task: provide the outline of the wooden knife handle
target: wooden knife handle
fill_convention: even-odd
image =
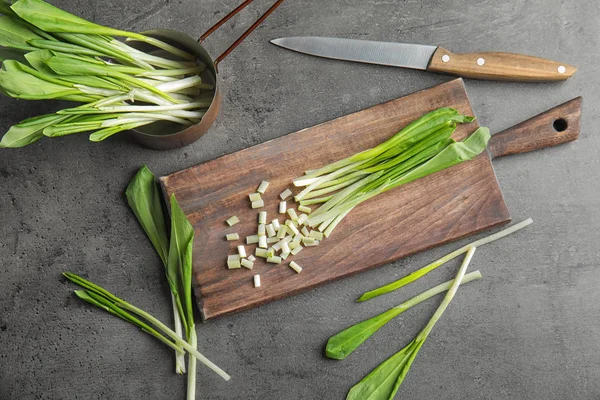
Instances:
[[[566,64],[536,57],[511,53],[495,52],[455,54],[439,46],[432,57],[427,69],[429,71],[444,73],[468,78],[492,80],[519,81],[535,81],[539,82],[550,81],[562,81],[567,79],[576,72],[576,68]]]
[[[528,152],[576,140],[580,130],[580,119],[582,98],[578,97],[573,99],[503,131],[493,135],[488,144],[488,152],[492,158],[502,157],[508,155]]]

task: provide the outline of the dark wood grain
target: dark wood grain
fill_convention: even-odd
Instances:
[[[580,130],[580,120],[582,97],[577,97],[501,132],[493,135],[488,145],[488,150],[492,158],[500,157],[513,154],[528,152],[573,141],[578,138]]]
[[[236,242],[226,242],[225,233],[238,232],[242,238],[256,232],[258,210],[250,209],[247,195],[255,191],[262,179],[271,183],[264,197],[270,220],[277,217],[278,194],[290,186],[292,179],[303,174],[304,170],[321,166],[373,146],[387,139],[411,121],[436,108],[450,106],[466,114],[473,115],[462,80],[456,80],[354,113],[196,166],[160,179],[167,196],[174,193],[197,233],[194,245],[194,273],[197,297],[202,316],[206,319],[257,306],[266,302],[296,294],[326,282],[356,273],[509,221],[510,217],[504,202],[487,152],[472,160],[385,193],[358,206],[320,246],[307,248],[292,258],[305,269],[298,275],[285,264],[277,266],[257,260],[253,271],[245,269],[231,270],[226,269],[226,256],[235,252]],[[479,126],[476,122],[459,126],[454,136],[461,140]],[[242,222],[229,228],[224,221],[235,213]],[[254,274],[260,274],[263,287],[254,289],[252,279]],[[246,246],[249,251],[254,251],[254,246]]]
[[[432,57],[427,69],[429,71],[454,75],[467,78],[527,82],[531,81],[536,82],[561,81],[566,80],[574,74],[577,69],[570,65],[542,58],[519,54],[502,52],[485,52],[457,54],[438,46]],[[482,65],[478,64],[479,59],[483,60]],[[447,60],[442,60],[445,55]]]

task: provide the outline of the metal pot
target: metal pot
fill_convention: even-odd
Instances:
[[[198,60],[206,64],[206,69],[201,75],[203,82],[214,85],[211,104],[199,123],[182,129],[180,124],[164,121],[156,122],[134,130],[130,131],[136,141],[147,147],[154,149],[173,149],[188,145],[194,142],[207,132],[214,122],[219,112],[221,95],[219,85],[218,64],[277,8],[285,0],[279,0],[272,6],[226,50],[218,57],[214,61],[201,43],[212,33],[228,20],[254,0],[247,0],[228,14],[202,35],[198,41],[183,33],[171,30],[152,30],[141,33],[151,36],[183,49],[197,56]],[[152,46],[138,42],[135,46],[142,50],[148,51]]]

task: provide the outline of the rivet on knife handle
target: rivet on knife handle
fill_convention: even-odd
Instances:
[[[450,74],[467,78],[514,81],[562,81],[567,79],[576,72],[576,68],[570,65],[536,57],[512,53],[496,52],[473,53],[455,54],[439,46],[434,53],[427,68],[430,71]]]

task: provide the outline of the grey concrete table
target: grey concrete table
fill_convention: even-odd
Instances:
[[[450,79],[445,76],[416,71],[339,62],[300,55],[273,46],[267,41],[280,36],[312,34],[442,45],[455,51],[510,51],[561,60],[580,68],[571,80],[558,84],[528,84],[469,81],[465,82],[479,121],[496,132],[581,94],[584,100],[581,138],[576,143],[495,161],[496,172],[515,222],[531,216],[536,223],[520,233],[480,249],[472,266],[481,270],[485,279],[462,288],[423,348],[397,398],[434,399],[600,399],[600,274],[598,270],[600,219],[599,155],[600,3],[596,1],[421,1],[287,1],[221,65],[224,91],[222,113],[209,133],[195,144],[179,150],[158,152],[142,148],[122,135],[100,144],[89,143],[85,135],[42,141],[21,150],[0,150],[0,399],[184,399],[186,379],[174,374],[172,351],[122,321],[78,301],[60,274],[66,270],[82,274],[170,322],[170,303],[162,266],[122,197],[125,185],[143,162],[160,176]],[[326,360],[322,354],[327,337],[454,275],[458,263],[451,263],[403,291],[358,305],[353,302],[360,293],[410,272],[468,241],[464,240],[259,308],[198,325],[199,349],[234,376],[228,383],[199,366],[198,399],[339,399],[369,371],[408,342],[420,330],[440,301],[433,299],[393,321],[344,362]],[[157,27],[177,29],[196,37],[239,2],[234,0],[126,1],[61,0],[53,3],[96,22],[134,31]],[[271,4],[265,0],[256,2],[207,41],[211,53],[218,54]],[[52,102],[30,102],[1,98],[0,132],[21,119],[56,109]]]

